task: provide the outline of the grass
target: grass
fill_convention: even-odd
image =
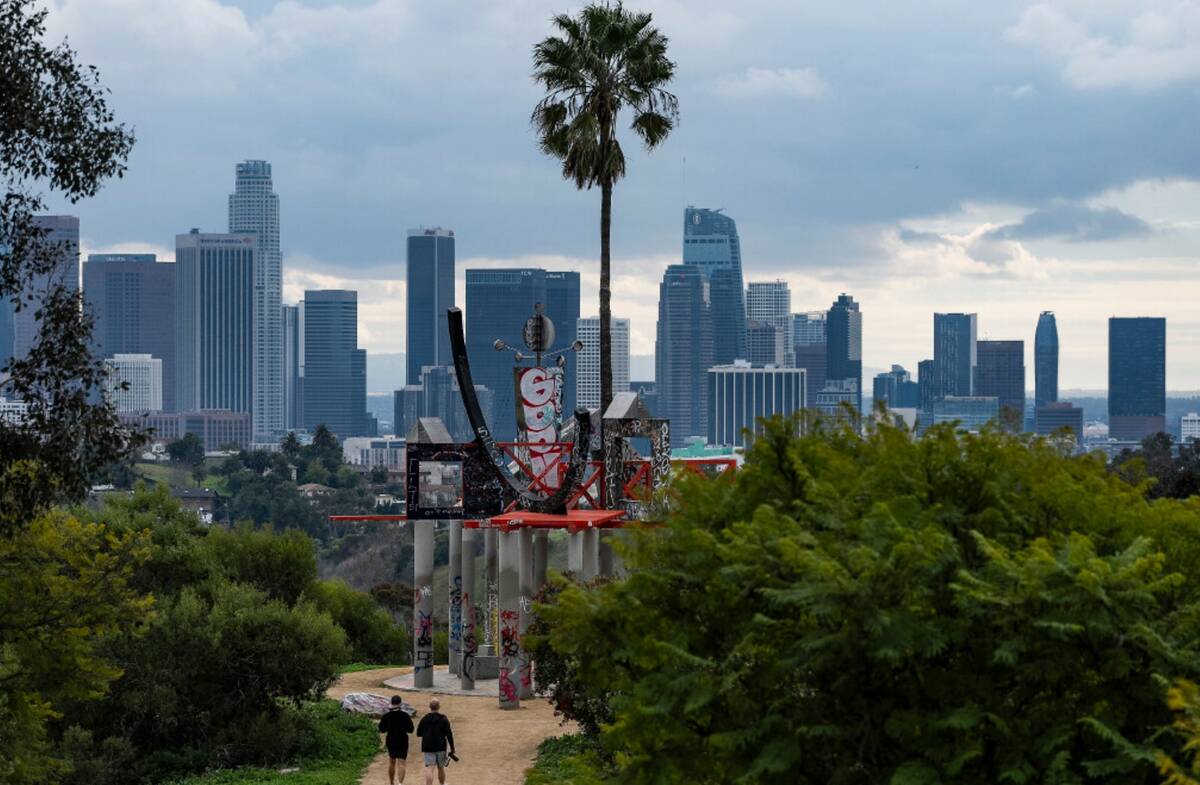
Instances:
[[[346,674],[372,670],[398,668],[407,667],[403,664],[376,664],[356,662],[346,665],[341,669],[341,673]]]
[[[291,764],[267,768],[249,767],[216,771],[177,780],[173,785],[357,785],[364,770],[380,749],[375,720],[361,715],[343,713],[337,702],[326,700],[313,705],[311,710],[315,719],[319,753]],[[293,767],[299,770],[286,773],[282,772]]]
[[[525,785],[602,785],[610,781],[605,775],[605,767],[595,741],[581,734],[570,734],[545,739],[538,747],[538,754],[533,766],[526,772]]]

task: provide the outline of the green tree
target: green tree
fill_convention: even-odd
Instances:
[[[315,483],[323,485],[328,485],[332,480],[332,475],[330,471],[321,460],[314,458],[306,466],[304,472],[304,483]]]
[[[678,121],[677,97],[666,90],[675,72],[675,64],[667,58],[667,38],[651,25],[652,15],[627,11],[621,3],[589,3],[574,17],[562,13],[551,20],[558,34],[543,39],[533,50],[534,79],[546,90],[531,117],[542,151],[562,162],[562,175],[581,189],[597,186],[601,189],[599,318],[600,324],[601,411],[607,409],[612,397],[610,246],[613,184],[626,174],[626,160],[617,135],[622,109],[632,111],[631,129],[649,151],[662,143]]]
[[[189,433],[167,444],[166,450],[171,461],[193,467],[203,465],[205,457],[204,445],[200,438],[194,433]]]
[[[619,783],[889,783],[1148,783],[1157,781],[1155,758],[1172,720],[1162,700],[1170,677],[1197,677],[1197,571],[1178,572],[1198,551],[1173,557],[1155,537],[1173,521],[1200,525],[1200,503],[1145,499],[1142,489],[1108,473],[1100,457],[1069,457],[1045,442],[992,430],[966,436],[940,425],[919,440],[894,427],[874,426],[862,437],[847,428],[816,427],[798,439],[791,424],[775,423],[754,443],[736,476],[677,478],[665,527],[641,532],[625,554],[629,579],[592,589],[571,586],[540,612],[550,627],[549,643],[559,654],[574,658],[576,688],[593,697],[609,696],[613,717],[600,736],[619,764]]]
[[[317,581],[308,588],[306,595],[318,608],[326,612],[345,631],[354,661],[373,663],[402,663],[409,661],[411,642],[407,629],[396,624],[391,614],[377,603],[371,595],[356,591],[342,581]]]

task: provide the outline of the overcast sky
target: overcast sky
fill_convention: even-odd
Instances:
[[[1059,0],[1052,2],[835,2],[669,0],[631,4],[652,11],[677,62],[681,125],[664,146],[649,156],[625,138],[630,174],[615,190],[614,313],[632,318],[633,353],[653,353],[658,283],[664,266],[679,260],[683,206],[724,207],[739,223],[746,280],[787,279],[796,311],[824,308],[843,290],[863,304],[865,366],[914,365],[931,354],[932,311],[977,311],[981,338],[1025,339],[1032,388],[1032,338],[1039,310],[1056,310],[1062,346],[1061,386],[1101,388],[1106,384],[1106,318],[1112,314],[1168,317],[1168,388],[1200,390],[1200,1]],[[371,352],[404,351],[404,231],[422,224],[455,229],[459,270],[488,265],[578,269],[584,277],[583,313],[595,313],[599,194],[576,191],[537,150],[527,119],[539,93],[529,77],[531,45],[549,32],[548,17],[578,4],[532,0],[286,0],[51,0],[51,28],[99,68],[120,118],[134,126],[138,138],[126,178],[78,207],[85,251],[152,250],[172,259],[174,236],[194,226],[222,232],[237,160],[269,159],[281,201],[286,301],[298,300],[304,288],[345,287],[360,290],[360,343]]]

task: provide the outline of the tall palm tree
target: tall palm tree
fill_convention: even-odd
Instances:
[[[601,187],[600,325],[601,412],[606,410],[612,399],[610,240],[613,185],[626,173],[626,160],[616,133],[620,113],[625,109],[632,111],[631,129],[649,151],[663,142],[678,121],[678,98],[665,89],[675,73],[675,64],[666,57],[668,39],[652,26],[651,14],[627,11],[619,1],[587,4],[575,17],[563,13],[551,19],[556,32],[533,47],[534,78],[547,90],[531,117],[542,151],[562,161],[562,175],[580,188]]]

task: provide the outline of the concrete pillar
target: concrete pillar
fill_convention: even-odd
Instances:
[[[533,531],[523,527],[518,533],[519,551],[519,619],[518,632],[520,641],[518,695],[522,699],[529,699],[533,696],[532,673],[532,661],[524,643],[528,628],[533,619],[533,597],[535,590],[533,578],[534,564]]]
[[[414,686],[428,688],[433,686],[434,663],[433,644],[433,605],[432,582],[434,555],[434,521],[414,521],[414,654],[413,658],[414,672]]]
[[[583,581],[589,581],[595,578],[599,571],[599,530],[594,528],[587,528],[580,533],[583,551],[582,576]]]
[[[545,586],[546,580],[549,550],[549,534],[545,531],[536,531],[533,536],[533,585],[535,595]]]
[[[482,654],[486,656],[496,656],[498,652],[499,591],[498,584],[498,530],[489,528],[484,530],[485,556],[485,616]]]
[[[462,591],[461,598],[461,619],[462,623],[460,676],[462,690],[473,690],[475,678],[475,662],[477,651],[476,637],[475,584],[476,529],[462,529],[460,566]]]
[[[615,567],[614,563],[615,557],[612,546],[612,540],[613,530],[599,530],[599,537],[598,571],[600,576],[613,576],[615,573]]]
[[[584,560],[584,531],[577,531],[568,533],[568,571],[575,574],[576,578],[582,580],[583,576]]]
[[[500,533],[499,542],[499,609],[500,623],[499,646],[499,701],[501,709],[517,709],[520,705],[519,688],[520,646],[519,631],[520,601],[519,592],[520,554],[519,531]]]
[[[449,669],[451,674],[458,674],[461,654],[462,624],[462,598],[463,588],[461,568],[461,559],[463,522],[458,520],[451,520],[449,524],[448,583]]]

